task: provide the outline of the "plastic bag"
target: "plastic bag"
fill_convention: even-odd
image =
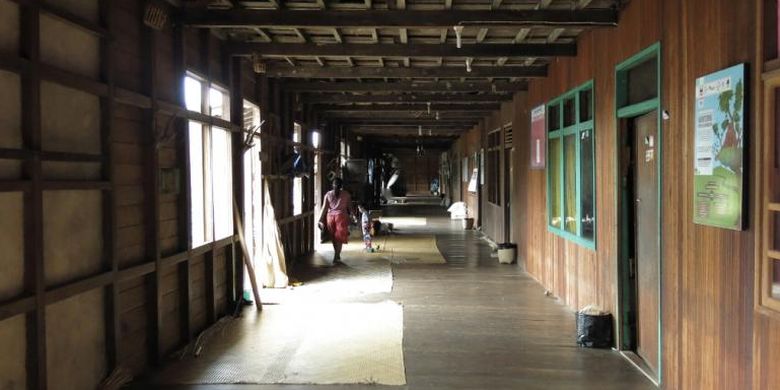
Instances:
[[[578,346],[593,348],[608,348],[612,347],[613,324],[611,314],[605,312],[596,306],[591,305],[582,309],[576,313],[576,326],[577,334],[576,342]]]

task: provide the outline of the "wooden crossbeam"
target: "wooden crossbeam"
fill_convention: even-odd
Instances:
[[[420,135],[420,130],[416,127],[386,127],[378,128],[359,126],[354,126],[349,128],[352,132],[359,133],[390,134],[401,135],[405,134],[414,135]],[[470,130],[471,126],[465,126],[445,128],[433,128],[422,126],[422,135],[435,135],[461,133]]]
[[[414,123],[435,120],[435,115],[421,115],[420,111],[405,110],[403,111],[340,111],[318,112],[319,116],[329,122],[335,122],[356,121],[365,122],[370,121],[390,123],[399,123],[404,121],[408,122],[413,121]],[[484,111],[439,111],[439,121],[478,121],[482,119],[487,115],[491,114],[494,110],[488,110]]]
[[[494,67],[482,67],[474,66],[470,73],[463,67],[446,66],[440,67],[345,67],[279,66],[270,66],[266,73],[268,77],[303,78],[339,78],[343,79],[362,78],[440,78],[480,77],[509,78],[513,77],[530,78],[547,77],[547,66],[507,66],[498,68]]]
[[[230,51],[233,55],[248,56],[254,54],[259,54],[265,56],[326,56],[397,57],[521,57],[537,57],[576,56],[577,52],[576,43],[552,43],[538,44],[534,43],[516,44],[498,44],[468,45],[458,48],[454,45],[428,44],[335,44],[325,45],[310,43],[265,43],[235,42],[228,45]]]
[[[527,90],[527,82],[461,82],[457,81],[449,82],[442,81],[436,82],[413,82],[409,81],[387,82],[371,82],[361,83],[352,81],[348,82],[328,82],[296,81],[283,83],[283,88],[288,91],[295,92],[315,92],[322,91],[339,92],[343,91],[362,92],[375,92],[390,91],[415,92],[514,92]]]
[[[617,26],[618,11],[611,9],[552,10],[548,9],[526,10],[449,10],[445,12],[438,10],[368,10],[359,12],[327,10],[272,10],[242,9],[220,10],[184,9],[179,21],[187,26],[210,28],[246,28],[270,26],[283,27],[321,27],[416,28],[450,28],[457,25],[500,27],[533,26],[556,26],[560,25],[572,27],[603,26]]]
[[[462,123],[438,124],[440,123],[429,124],[431,123],[424,124],[420,123],[416,124],[412,123],[392,124],[360,123],[354,123],[349,125],[350,128],[359,129],[357,128],[368,129],[374,129],[378,130],[383,129],[409,129],[416,130],[420,127],[427,129],[435,130],[458,129],[472,127],[468,124]]]
[[[478,123],[479,118],[473,117],[453,118],[437,120],[433,119],[405,118],[351,118],[348,117],[336,119],[332,118],[329,122],[347,125],[362,125],[385,126],[404,126],[408,125],[415,126],[449,126],[472,125]]]
[[[394,103],[390,104],[352,105],[339,105],[335,104],[317,105],[317,109],[322,112],[345,111],[416,111],[426,111],[430,108],[431,111],[457,111],[461,112],[472,111],[477,111],[496,110],[500,109],[500,104],[494,103],[472,103],[468,104],[458,103],[439,103],[435,104],[415,103]]]
[[[432,94],[395,94],[373,95],[354,95],[332,94],[315,94],[302,97],[304,103],[316,104],[335,103],[398,103],[421,102],[443,103],[444,102],[499,102],[512,99],[512,95],[506,94],[483,94],[479,95],[463,94],[452,95]]]

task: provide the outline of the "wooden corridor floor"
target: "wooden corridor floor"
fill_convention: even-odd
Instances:
[[[462,231],[460,221],[450,221],[442,208],[406,206],[387,207],[385,215],[410,216],[425,216],[428,220],[428,226],[408,227],[403,230],[436,234],[439,248],[447,260],[447,264],[423,265],[393,265],[394,286],[391,293],[367,299],[379,301],[390,299],[403,304],[404,318],[404,337],[403,344],[407,386],[351,385],[193,385],[157,387],[161,389],[214,390],[300,390],[429,389],[434,390],[457,389],[609,389],[622,390],[655,388],[651,382],[614,351],[578,348],[575,344],[574,313],[552,298],[545,296],[543,288],[517,265],[501,265],[491,254],[490,246],[475,231]],[[138,389],[154,388],[139,383]]]

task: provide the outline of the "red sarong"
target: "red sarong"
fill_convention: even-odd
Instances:
[[[349,233],[348,224],[349,226],[349,219],[347,215],[343,213],[336,214],[327,214],[327,227],[329,234],[330,232],[332,242],[345,244],[348,243]]]

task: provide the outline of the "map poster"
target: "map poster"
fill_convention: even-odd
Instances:
[[[545,129],[546,125],[546,109],[545,105],[540,105],[532,110],[531,115],[531,146],[531,169],[544,169],[546,161],[546,133]]]
[[[695,94],[696,98],[694,124],[695,133],[694,142],[694,223],[735,230],[743,230],[744,139],[745,133],[744,108],[746,81],[745,82],[746,69],[744,63],[697,79]]]

